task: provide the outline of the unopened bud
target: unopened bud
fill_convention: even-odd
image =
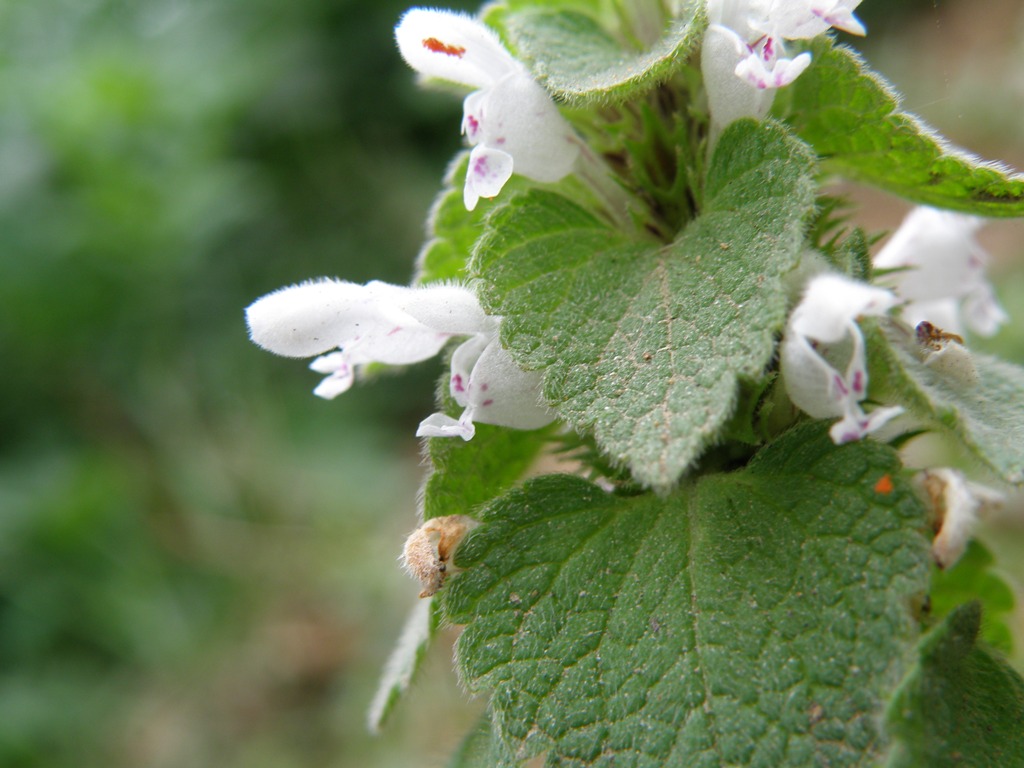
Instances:
[[[474,519],[463,515],[451,515],[429,519],[407,538],[401,558],[402,565],[409,574],[420,581],[423,588],[419,597],[428,597],[433,595],[440,589],[449,573],[453,572],[452,562],[456,549],[469,531],[478,524]]]

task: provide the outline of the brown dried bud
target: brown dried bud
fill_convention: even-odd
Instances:
[[[454,572],[452,562],[456,549],[469,531],[479,523],[465,515],[452,515],[429,519],[407,538],[401,558],[402,565],[409,574],[420,581],[423,588],[419,597],[430,597],[441,588],[448,573]]]
[[[977,524],[979,518],[1004,501],[1002,494],[990,488],[967,480],[961,472],[947,468],[935,468],[919,472],[914,481],[930,513],[932,526],[936,533],[932,548],[933,557],[940,568],[950,567],[962,556]]]

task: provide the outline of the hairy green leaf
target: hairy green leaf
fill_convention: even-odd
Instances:
[[[814,63],[787,90],[778,103],[778,112],[789,111],[785,119],[794,126],[801,137],[814,147],[826,167],[856,181],[872,184],[919,203],[988,216],[1024,216],[1024,177],[996,164],[984,162],[952,146],[921,123],[916,117],[900,110],[898,98],[889,84],[867,67],[855,52],[823,38],[814,45]]]
[[[492,714],[487,710],[474,728],[466,737],[449,763],[447,768],[515,768],[517,762],[505,747],[493,729]]]
[[[898,691],[888,713],[888,728],[895,741],[893,752],[887,765],[891,768],[962,768],[966,766],[989,766],[1001,768],[1018,768],[1024,765],[1024,681],[1003,661],[976,645],[981,618],[981,608],[976,602],[959,608],[943,623],[922,640],[918,665]]]
[[[468,211],[465,206],[463,193],[470,152],[462,151],[453,158],[446,172],[441,190],[435,200],[427,221],[428,238],[417,258],[415,284],[465,279],[466,268],[474,243],[482,231],[484,219],[494,204],[487,199],[480,200],[474,211]],[[529,181],[519,176],[514,176],[503,189],[503,194],[508,195],[531,186]]]
[[[1019,407],[1024,400],[1024,368],[976,351],[970,355],[976,376],[967,371],[951,372],[923,363],[923,353],[911,328],[898,322],[864,320],[863,325],[868,334],[869,370],[872,388],[884,401],[901,404],[931,428],[952,437],[1003,479],[1011,483],[1024,483],[1024,409]]]
[[[630,240],[560,195],[537,191],[519,195],[494,211],[477,246],[471,271],[483,279],[482,299],[490,311],[504,316],[502,341],[523,368],[545,370],[544,396],[565,420],[581,431],[592,430],[600,446],[618,463],[628,465],[639,482],[660,487],[671,485],[718,435],[734,409],[740,378],[760,376],[772,357],[775,335],[785,319],[786,301],[780,277],[797,263],[801,242],[801,222],[813,204],[812,162],[805,148],[777,125],[738,121],[723,134],[710,165],[701,215],[667,246]]]
[[[556,98],[572,102],[621,101],[633,97],[667,79],[682,65],[700,40],[707,25],[703,3],[690,2],[682,7],[661,38],[647,50],[641,51],[626,48],[606,30],[591,15],[574,10],[536,7],[510,10],[502,14],[501,23],[518,55],[526,60],[534,74]]]
[[[946,570],[934,569],[930,597],[932,617],[942,619],[952,613],[955,608],[969,601],[976,600],[982,605],[984,616],[980,635],[983,641],[1007,655],[1013,651],[1012,631],[1009,622],[1015,602],[1012,588],[992,568],[994,558],[980,541],[974,540],[970,542],[965,552],[953,567]]]
[[[491,690],[495,725],[520,760],[547,752],[547,765],[615,767],[873,765],[886,747],[878,726],[885,700],[911,660],[918,630],[910,605],[927,589],[929,553],[920,502],[899,476],[899,459],[889,447],[869,442],[835,447],[822,428],[813,425],[794,430],[763,450],[745,471],[707,476],[669,496],[617,497],[575,477],[547,475],[489,505],[456,557],[462,571],[442,596],[447,618],[467,625],[458,643],[458,666],[471,691]],[[873,486],[886,474],[895,482],[891,493],[877,493]]]
[[[551,428],[525,431],[477,423],[475,436],[471,441],[449,438],[427,438],[426,443],[430,466],[421,497],[422,519],[458,514],[471,516],[476,508],[502,494],[518,481],[536,460],[551,435]],[[460,409],[454,405],[447,393],[448,375],[441,378],[445,393],[440,399],[450,415],[457,416]]]
[[[476,507],[500,495],[515,483],[538,457],[550,433],[547,429],[528,431],[515,430],[484,424],[476,424],[476,436],[469,442],[451,438],[428,438],[428,452],[432,468],[424,485],[423,496],[423,519],[455,514],[472,514]]]
[[[464,276],[466,265],[485,213],[486,207],[479,207],[472,212],[466,210],[463,200],[463,189],[468,165],[469,151],[458,153],[452,161],[445,175],[441,191],[436,198],[427,221],[428,238],[417,258],[415,282],[419,284],[458,279]]]

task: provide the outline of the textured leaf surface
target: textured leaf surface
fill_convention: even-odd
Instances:
[[[474,243],[478,234],[487,206],[482,206],[471,212],[466,210],[463,200],[463,191],[469,155],[468,151],[459,153],[452,161],[446,173],[441,191],[436,198],[427,222],[428,238],[417,259],[415,282],[421,284],[462,278]]]
[[[489,199],[481,199],[474,211],[466,210],[463,197],[463,191],[468,165],[469,151],[458,152],[452,160],[446,173],[441,190],[435,199],[427,223],[428,238],[417,258],[415,282],[419,284],[465,279],[466,267],[475,242],[482,230],[485,217],[494,205]],[[503,194],[508,195],[519,189],[529,188],[529,181],[515,175],[503,188]]]
[[[873,765],[885,748],[878,728],[885,698],[906,671],[918,634],[909,604],[927,589],[929,553],[919,501],[898,477],[898,457],[887,447],[870,442],[836,447],[817,425],[792,431],[766,449],[744,472],[708,476],[670,496],[614,497],[577,478],[551,475],[531,482],[490,506],[456,558],[463,571],[442,596],[447,618],[467,625],[458,643],[458,665],[471,690],[491,690],[497,728],[521,760],[546,751],[548,766],[744,766]],[[872,489],[884,474],[895,480],[894,490],[882,495]]]
[[[681,65],[699,42],[706,26],[703,3],[690,2],[681,8],[662,37],[650,48],[641,52],[626,49],[591,16],[574,10],[533,8],[509,11],[501,21],[518,55],[527,61],[533,73],[556,98],[574,102],[624,100],[665,80]]]
[[[475,243],[483,231],[485,219],[495,206],[517,192],[533,188],[536,183],[516,174],[505,184],[497,200],[482,198],[472,212],[465,208],[463,192],[468,165],[469,151],[461,151],[453,158],[446,172],[441,190],[436,197],[427,220],[427,240],[417,257],[414,284],[465,280],[469,260]],[[543,186],[592,205],[592,192],[571,174],[558,183]]]
[[[801,220],[813,204],[811,161],[802,144],[793,140],[778,126],[739,121],[723,134],[709,169],[703,212],[668,246],[629,240],[562,196],[538,191],[518,196],[492,214],[474,256],[473,271],[484,279],[483,300],[493,313],[503,315],[503,343],[524,368],[545,370],[544,395],[565,420],[580,430],[593,430],[598,443],[614,461],[628,465],[640,482],[654,486],[671,485],[717,435],[733,410],[739,378],[759,376],[772,356],[775,333],[784,321],[786,298],[779,277],[796,264],[801,240]]]
[[[930,594],[932,616],[937,619],[945,618],[958,607],[969,601],[976,600],[981,604],[985,619],[982,625],[981,638],[984,642],[1004,653],[1009,654],[1014,650],[1010,622],[1015,602],[1012,588],[992,569],[994,558],[979,540],[972,540],[962,557],[948,570],[934,569]]]
[[[900,110],[896,94],[880,76],[870,71],[854,51],[843,47],[834,47],[824,38],[815,45],[813,65],[786,90],[788,99],[779,99],[779,109],[792,109],[787,119],[822,158],[828,168],[857,181],[873,184],[915,202],[989,216],[1024,216],[1024,177],[991,163],[985,163],[949,145],[911,115]]]
[[[976,645],[981,617],[980,605],[974,603],[960,607],[922,641],[919,665],[900,689],[889,712],[888,726],[896,742],[888,768],[963,768],[967,766],[1013,768],[1024,766],[1024,681],[1002,660]]]
[[[523,476],[539,455],[550,435],[551,429],[526,431],[509,429],[485,424],[476,424],[476,436],[471,441],[449,438],[430,438],[426,441],[430,468],[422,493],[422,519],[456,514],[472,515],[476,508],[502,494]],[[457,416],[459,410],[455,408],[450,411]]]
[[[887,402],[898,402],[939,432],[950,435],[1007,482],[1024,483],[1024,410],[1020,406],[1024,401],[1024,368],[975,351],[972,356],[978,377],[976,382],[966,382],[933,369],[922,362],[913,331],[907,326],[893,322],[878,324],[865,321],[864,326],[870,328],[869,351],[869,371],[873,389],[877,387]]]

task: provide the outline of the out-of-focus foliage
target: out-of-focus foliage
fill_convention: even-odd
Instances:
[[[390,31],[405,5],[398,2],[187,0],[14,0],[0,9],[0,518],[0,766],[44,766],[413,764],[407,746],[366,736],[362,716],[390,639],[416,589],[392,566],[404,532],[413,526],[417,472],[413,426],[432,409],[433,368],[389,378],[329,405],[309,395],[317,377],[292,361],[272,359],[247,342],[241,312],[247,302],[275,287],[321,274],[408,281],[433,190],[458,142],[459,103],[422,94],[394,49]],[[428,740],[414,717],[399,725]]]

